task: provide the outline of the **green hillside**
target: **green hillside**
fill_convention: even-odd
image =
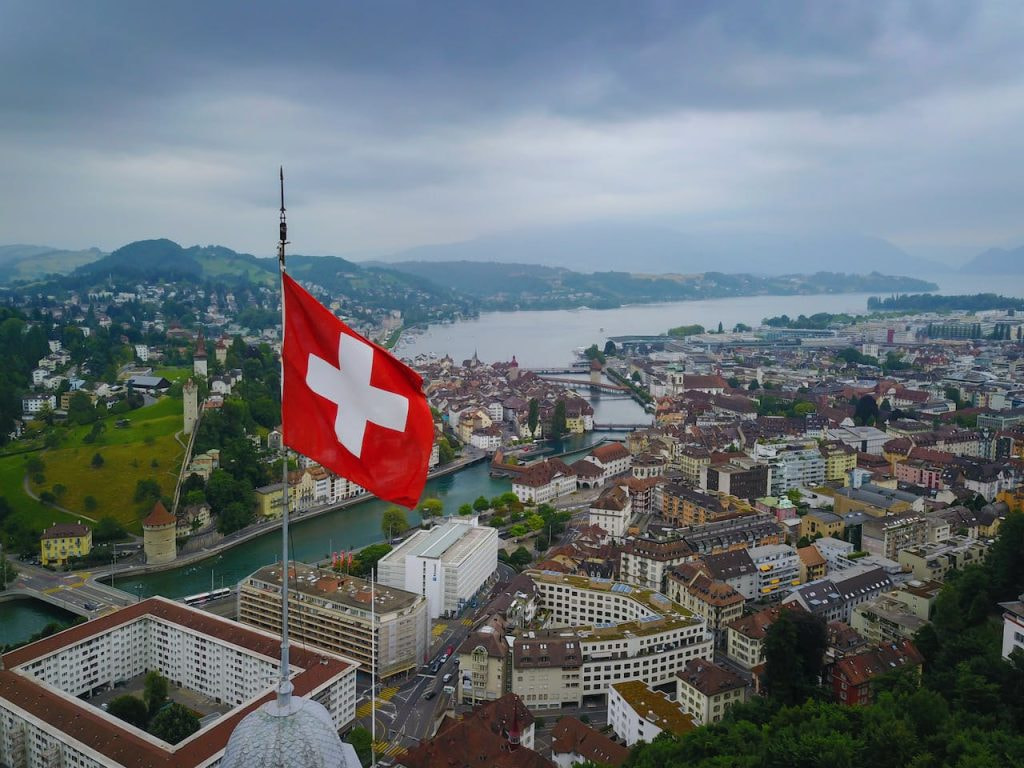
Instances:
[[[45,246],[19,245],[0,246],[0,283],[11,282],[31,282],[53,275],[69,274],[77,268],[104,258],[105,253],[96,248],[77,250],[69,250],[57,249]]]

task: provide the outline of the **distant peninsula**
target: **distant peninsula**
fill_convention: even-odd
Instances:
[[[923,311],[944,312],[960,310],[966,311],[1005,310],[1010,309],[1019,310],[1024,309],[1024,298],[1007,297],[991,293],[984,293],[964,295],[938,295],[930,293],[922,294],[899,294],[886,297],[871,296],[868,301],[868,309],[879,311],[908,311],[919,312]]]
[[[597,309],[615,308],[621,305],[763,295],[793,295],[835,293],[926,291],[939,289],[936,284],[915,278],[885,275],[875,272],[865,275],[823,272],[806,275],[763,276],[714,272],[687,274],[640,274],[623,271],[586,273],[539,265],[467,261],[439,262],[389,262],[389,269],[448,286],[455,291],[479,301],[481,305],[495,311],[567,309],[585,306]]]

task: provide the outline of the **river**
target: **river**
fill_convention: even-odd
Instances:
[[[157,594],[175,598],[208,590],[212,586],[231,586],[262,566],[280,560],[280,531],[273,531],[227,550],[221,554],[190,566],[133,577],[115,577],[114,586],[141,597]],[[327,557],[329,552],[353,549],[383,540],[381,518],[389,503],[373,499],[305,521],[300,518],[291,527],[291,557],[301,561],[311,561]],[[472,502],[480,496],[491,498],[511,490],[510,480],[491,478],[488,463],[482,462],[456,473],[428,481],[424,494],[442,499],[445,514],[455,514],[460,505]],[[582,450],[607,436],[599,432],[567,438],[559,448],[565,451]],[[416,526],[421,519],[414,513],[406,513],[410,523]],[[634,404],[633,417],[644,418],[641,410]]]
[[[52,622],[68,623],[76,619],[75,615],[44,602],[26,598],[0,602],[0,646],[17,642],[21,642],[42,630],[48,624]]]

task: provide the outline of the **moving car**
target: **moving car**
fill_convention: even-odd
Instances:
[[[428,701],[434,698],[437,694],[436,690],[431,689],[424,694],[423,699]]]

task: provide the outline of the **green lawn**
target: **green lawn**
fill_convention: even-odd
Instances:
[[[56,522],[73,522],[77,519],[33,499],[25,493],[23,483],[26,463],[31,453],[0,458],[0,493],[7,501],[13,511],[12,519],[16,520],[24,526],[41,530]]]
[[[192,376],[194,371],[192,366],[175,366],[171,367],[162,367],[154,369],[152,376],[167,378],[170,382],[174,383],[179,381],[183,382]]]
[[[46,450],[36,454],[45,462],[44,483],[31,485],[35,493],[53,489],[58,483],[67,489],[58,502],[61,506],[95,519],[106,516],[114,517],[133,532],[141,532],[141,520],[148,512],[148,505],[135,503],[133,499],[137,481],[145,479],[156,480],[165,496],[173,493],[184,450],[174,437],[182,428],[182,400],[165,397],[154,404],[125,414],[111,415],[102,420],[105,428],[94,444],[82,441],[91,429],[91,425],[70,428],[58,448]],[[103,457],[103,465],[95,469],[91,462],[97,452]],[[87,509],[85,498],[91,495],[96,501],[95,509]],[[116,423],[126,418],[129,426],[119,428]],[[25,460],[20,457],[11,457],[3,461],[19,460],[22,468]],[[57,511],[45,507],[44,512],[51,514]]]

